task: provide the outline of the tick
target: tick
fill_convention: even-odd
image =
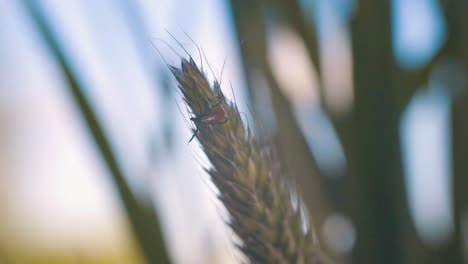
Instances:
[[[199,126],[202,125],[217,125],[226,123],[228,121],[227,114],[224,108],[221,103],[222,103],[222,101],[221,97],[218,97],[219,99],[220,100],[216,103],[204,113],[191,118],[189,119],[194,122],[196,126],[196,129],[193,135],[189,141],[189,143],[193,140],[199,130]]]

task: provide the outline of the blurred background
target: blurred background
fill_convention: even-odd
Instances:
[[[216,199],[217,191],[202,168],[209,166],[196,141],[188,144],[191,133],[187,112],[165,63],[179,65],[181,56],[192,56],[212,80],[219,79],[227,97],[237,102],[247,121],[256,128],[258,138],[276,143],[280,157],[310,212],[310,220],[324,249],[339,263],[468,263],[468,0],[254,0],[250,1],[120,0],[83,1],[30,0],[18,1],[0,0],[0,263],[240,263],[233,241],[234,234],[224,224],[228,219],[222,205]]]

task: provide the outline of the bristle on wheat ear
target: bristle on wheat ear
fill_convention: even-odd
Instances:
[[[230,217],[229,224],[241,241],[238,247],[250,263],[330,263],[329,259],[324,256],[315,240],[312,230],[304,223],[300,206],[293,207],[291,190],[282,179],[279,163],[274,158],[269,149],[262,146],[258,143],[251,132],[250,128],[243,123],[236,105],[226,99],[220,90],[217,81],[211,86],[206,76],[198,67],[193,58],[181,60],[180,67],[170,66],[170,70],[176,79],[184,100],[191,110],[195,118],[207,113],[217,103],[225,110],[226,119],[224,123],[195,123],[197,130],[195,134],[212,165],[207,171],[213,182],[219,190],[219,200],[224,204]]]

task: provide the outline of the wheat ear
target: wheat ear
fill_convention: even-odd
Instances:
[[[300,206],[293,206],[291,191],[281,179],[279,165],[269,150],[259,145],[250,129],[243,123],[236,105],[224,98],[217,81],[211,86],[205,75],[193,60],[182,59],[180,67],[168,66],[176,79],[184,100],[191,110],[195,118],[202,116],[206,117],[206,113],[212,111],[214,105],[222,108],[210,123],[195,122],[194,133],[212,165],[207,171],[219,191],[219,198],[226,208],[230,216],[229,224],[241,241],[238,246],[250,263],[329,263],[322,254],[315,240],[312,231],[304,223]],[[224,111],[226,119],[222,121],[215,118],[222,119]]]

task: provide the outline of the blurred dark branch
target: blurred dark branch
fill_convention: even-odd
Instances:
[[[462,10],[467,10],[466,1],[454,1],[450,4],[457,3],[458,14],[446,15],[449,26],[449,39],[428,64],[415,71],[405,71],[397,67],[391,58],[388,10],[388,2],[370,1],[360,1],[358,13],[352,25],[353,35],[355,88],[356,92],[355,112],[351,122],[341,122],[340,135],[344,140],[351,166],[350,184],[352,192],[349,196],[357,198],[350,207],[361,239],[355,248],[353,260],[357,263],[427,263],[461,263],[460,255],[461,244],[455,245],[451,243],[436,249],[431,249],[421,243],[417,235],[407,207],[398,154],[399,150],[397,132],[399,117],[416,90],[428,82],[433,66],[446,56],[455,56],[454,47],[466,47],[467,44],[454,39],[468,27],[457,27],[449,21],[454,18],[464,17]],[[459,193],[467,193],[466,188],[462,192],[457,186],[467,186],[466,180],[459,176],[459,185],[455,182],[455,199],[466,204],[467,197]],[[463,144],[455,144],[455,156],[460,155],[467,149]],[[454,126],[464,123],[456,119],[458,111],[454,111]],[[466,129],[461,125],[462,134],[454,130],[454,135],[466,135]],[[346,136],[348,130],[353,130],[354,135]],[[399,244],[403,240],[403,251]],[[466,166],[462,171],[466,174]],[[461,218],[457,215],[457,222]]]
[[[429,62],[420,68],[415,70],[406,70],[399,68],[396,69],[395,76],[396,87],[399,87],[399,92],[396,99],[397,101],[397,110],[400,114],[404,110],[416,91],[426,84],[429,80],[435,65],[437,65],[443,59],[452,56],[454,56],[453,51],[454,40],[454,36],[449,32],[447,40],[432,58]]]
[[[406,70],[396,66],[393,71],[393,86],[395,90],[394,97],[394,107],[395,115],[399,118],[416,92],[427,85],[435,65],[436,65],[450,53],[450,40],[451,36],[449,34],[449,41],[445,42],[429,62],[420,68],[415,70]],[[400,222],[400,228],[401,240],[403,244],[404,253],[404,261],[407,263],[445,263],[447,257],[453,254],[452,246],[444,246],[437,248],[431,248],[423,243],[416,232],[414,223],[409,213],[408,204],[399,206]],[[407,200],[403,184],[400,191],[402,199]]]
[[[465,137],[468,133],[468,125],[466,119],[468,112],[468,100],[467,93],[468,87],[464,87],[464,92],[460,98],[455,97],[452,111],[453,115],[452,123],[453,169],[453,192],[455,229],[453,238],[446,243],[436,247],[424,247],[421,242],[411,238],[407,235],[414,233],[414,229],[405,232],[408,255],[409,259],[414,262],[433,263],[463,263],[463,240],[461,226],[462,215],[468,208],[468,180],[465,175],[468,175],[468,168],[465,161],[468,150],[468,142]],[[403,111],[407,103],[411,98],[415,91],[428,82],[433,69],[436,64],[440,63],[443,59],[460,60],[464,62],[465,72],[468,65],[468,34],[466,33],[468,28],[468,20],[466,14],[468,7],[468,2],[461,0],[439,0],[447,25],[447,39],[441,48],[428,64],[418,70],[411,72],[400,70],[397,78],[401,94],[399,105],[399,110]],[[451,82],[448,80],[438,80],[443,81],[449,86]],[[445,89],[454,91],[453,87],[445,87]],[[445,76],[447,79],[451,76]]]
[[[464,0],[440,0],[445,16],[448,28],[449,37],[447,42],[448,50],[447,55],[462,61],[463,66],[465,83],[460,96],[454,99],[452,111],[452,136],[453,158],[453,178],[452,182],[453,186],[454,218],[454,236],[450,244],[448,245],[446,263],[465,263],[467,241],[463,234],[463,217],[468,211],[468,162],[467,164],[468,150],[468,82],[467,78],[468,74],[468,1]],[[454,87],[446,87],[450,89]]]
[[[231,5],[238,39],[245,44],[240,45],[244,72],[247,80],[250,103],[253,107],[258,106],[258,98],[256,98],[254,91],[254,73],[261,74],[267,81],[277,125],[277,143],[279,150],[279,155],[291,179],[297,186],[306,206],[309,210],[313,224],[320,228],[331,211],[330,205],[322,188],[321,180],[312,154],[295,118],[291,104],[284,95],[274,77],[266,56],[267,44],[266,34],[263,15],[262,16],[261,1],[257,0],[253,1],[240,1],[232,0]],[[254,114],[258,111],[269,111],[265,109],[255,109]],[[322,236],[319,233],[319,239],[322,240]]]
[[[464,94],[453,104],[452,131],[453,161],[453,176],[452,185],[454,208],[454,236],[451,242],[448,246],[447,263],[464,263],[464,254],[466,254],[466,239],[463,234],[464,230],[462,230],[464,225],[463,218],[468,211],[468,165],[467,161],[468,153],[468,118],[468,87],[465,87]]]
[[[416,70],[406,70],[399,68],[395,69],[395,87],[398,87],[399,91],[396,98],[396,109],[399,114],[404,110],[412,98],[416,91],[428,82],[434,66],[447,54],[448,46],[446,43],[441,48],[429,62],[421,68]]]
[[[158,218],[149,201],[142,202],[137,199],[129,186],[113,152],[110,144],[91,106],[83,93],[82,85],[73,71],[71,65],[67,62],[66,57],[43,14],[33,0],[25,1],[27,9],[49,49],[59,65],[62,72],[68,84],[68,87],[80,111],[95,144],[103,158],[117,189],[138,242],[148,263],[170,263],[166,250]]]
[[[383,264],[404,263],[401,243],[401,215],[405,215],[406,207],[403,180],[399,162],[398,117],[395,104],[396,91],[392,78],[395,67],[392,56],[390,25],[390,1],[360,0],[357,12],[351,24],[352,35],[355,99],[355,107],[347,134],[351,133],[347,147],[350,170],[350,174],[347,178],[347,184],[350,188],[350,198],[349,210],[357,229],[358,239],[352,254],[353,263],[376,263]]]

